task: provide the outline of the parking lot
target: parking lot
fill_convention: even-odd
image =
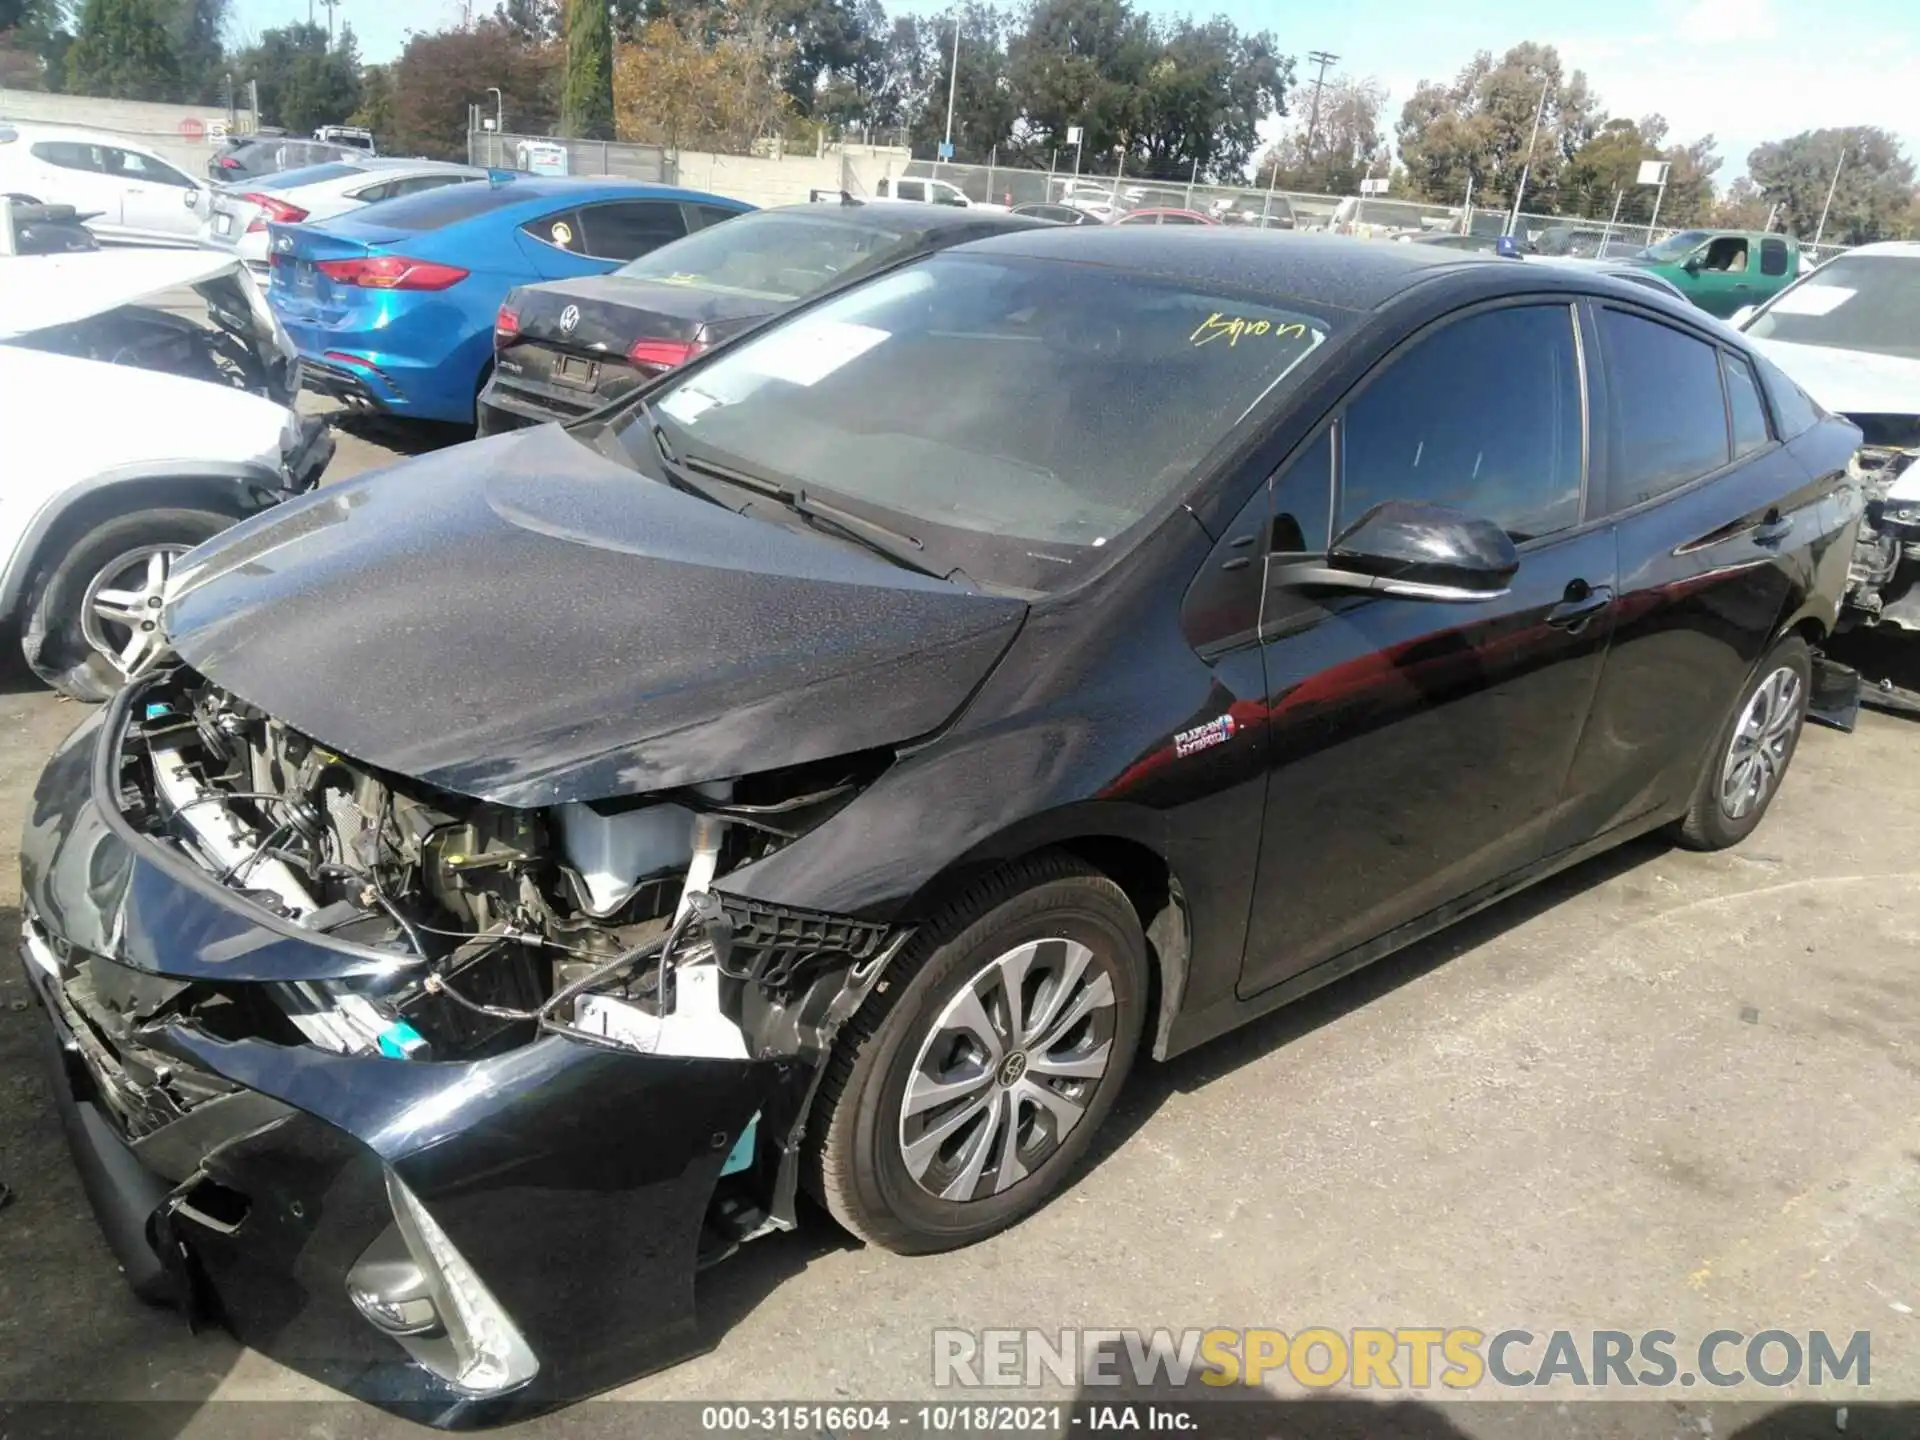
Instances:
[[[1749,844],[1711,856],[1646,841],[1590,863],[1198,1052],[1138,1072],[1086,1173],[1061,1200],[1012,1232],[962,1252],[916,1261],[854,1247],[814,1210],[796,1233],[759,1242],[702,1278],[701,1302],[712,1353],[620,1391],[622,1399],[899,1399],[931,1395],[933,1328],[1441,1326],[1608,1329],[1872,1332],[1871,1389],[1838,1399],[1800,1387],[1716,1392],[1767,1406],[1717,1412],[1702,1390],[1662,1390],[1662,1404],[1555,1412],[1412,1404],[1385,1415],[1303,1408],[1286,1434],[1639,1435],[1920,1434],[1920,1357],[1920,790],[1920,730],[1898,718],[1866,713],[1852,737],[1809,728],[1783,793]],[[331,1400],[332,1392],[125,1294],[71,1168],[41,1068],[42,1025],[12,964],[0,966],[0,1176],[15,1194],[0,1216],[0,1395],[9,1400],[180,1400],[179,1408],[143,1412],[142,1434],[402,1434],[408,1424],[343,1402],[298,1410],[202,1401]],[[0,674],[0,936],[11,950],[17,926],[17,843],[43,756],[83,713],[46,693],[13,661]],[[589,1405],[526,1428],[545,1433],[639,1433],[622,1406]],[[383,462],[394,434],[358,426],[343,433],[333,476]]]

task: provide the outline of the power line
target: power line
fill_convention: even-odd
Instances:
[[[1320,104],[1327,68],[1341,58],[1329,52],[1317,50],[1308,53],[1306,57],[1308,63],[1318,66],[1318,72],[1315,78],[1309,118],[1303,148],[1303,159],[1310,161]]]

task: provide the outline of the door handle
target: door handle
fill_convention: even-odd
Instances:
[[[1752,533],[1753,542],[1758,546],[1771,547],[1779,545],[1792,531],[1794,523],[1792,517],[1784,517],[1774,510]]]
[[[1609,586],[1591,587],[1580,581],[1569,583],[1567,597],[1550,609],[1546,618],[1546,624],[1577,634],[1597,615],[1612,603],[1614,590]]]

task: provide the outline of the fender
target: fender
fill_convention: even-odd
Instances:
[[[155,506],[156,501],[190,502],[201,507],[231,513],[236,520],[284,500],[310,486],[333,449],[329,437],[314,466],[311,453],[298,457],[308,463],[294,475],[263,462],[194,461],[160,465],[138,464],[111,468],[75,483],[46,500],[17,540],[0,575],[0,616],[17,616],[49,541],[68,519],[84,516],[90,518]]]

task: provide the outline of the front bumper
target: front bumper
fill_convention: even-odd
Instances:
[[[802,1107],[813,1070],[789,1058],[738,1061],[638,1055],[553,1034],[485,1060],[410,1062],[216,1035],[170,1013],[169,996],[185,987],[352,973],[365,953],[318,935],[296,936],[231,901],[205,876],[136,834],[96,799],[101,739],[126,711],[124,698],[86,722],[55,754],[40,782],[22,852],[27,974],[47,1015],[52,1081],[81,1176],[107,1239],[142,1294],[175,1297],[268,1356],[376,1405],[446,1428],[491,1424],[563,1405],[699,1351],[693,1288],[716,1186],[730,1150],[756,1114],[785,1129]],[[520,1388],[483,1398],[463,1393],[420,1365],[352,1305],[346,1274],[392,1223],[388,1169],[414,1194],[519,1330],[540,1367]],[[117,1036],[95,1023],[106,992],[150,1013]]]

